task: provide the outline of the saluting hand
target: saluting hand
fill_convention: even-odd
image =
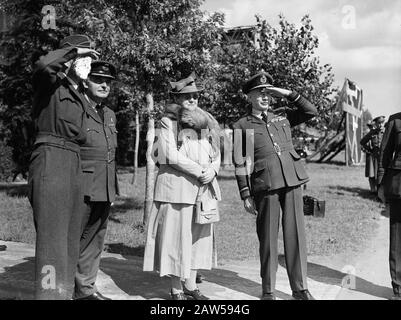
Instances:
[[[247,212],[254,215],[257,215],[258,212],[257,211],[255,208],[254,200],[250,197],[246,197],[248,198],[244,199],[244,207]]]
[[[291,91],[286,89],[275,87],[267,87],[265,88],[264,88],[270,95],[279,98],[288,97],[291,93]]]
[[[78,57],[79,56],[89,56],[96,60],[99,58],[100,55],[101,54],[93,49],[86,48],[82,48],[78,47],[77,50]]]

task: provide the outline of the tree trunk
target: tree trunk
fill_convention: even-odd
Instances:
[[[138,159],[139,155],[138,154],[139,150],[140,132],[139,117],[139,113],[140,112],[136,111],[135,118],[135,137],[134,156],[134,168],[133,175],[132,179],[131,184],[136,185],[137,178],[138,164]]]
[[[147,109],[149,113],[149,117],[148,124],[147,134],[146,138],[147,144],[146,161],[147,159],[146,168],[146,181],[145,198],[144,209],[143,224],[147,225],[151,210],[153,201],[154,183],[154,176],[155,164],[151,156],[155,134],[154,121],[152,114],[154,108],[154,104],[153,97],[152,93],[147,93],[146,96]]]

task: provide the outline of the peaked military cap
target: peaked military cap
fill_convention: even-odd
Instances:
[[[262,71],[253,76],[245,82],[242,89],[245,94],[249,93],[252,90],[257,88],[266,87],[273,87],[273,80],[272,76],[268,73],[262,70]]]
[[[372,122],[381,123],[385,122],[385,116],[379,116],[375,118],[372,120]]]
[[[117,75],[116,69],[114,65],[106,61],[96,60],[98,61],[93,61],[91,64],[91,70],[89,74],[89,75],[98,76],[115,79]]]
[[[66,37],[60,41],[60,48],[73,47],[77,47],[93,49],[94,47],[93,42],[88,36],[80,34],[76,34],[74,35],[70,35]]]
[[[194,72],[192,72],[191,75],[186,78],[180,80],[176,82],[170,82],[171,88],[172,88],[170,92],[170,93],[174,94],[193,93],[202,91],[203,89],[201,86],[197,87],[196,82],[195,84],[196,76]]]

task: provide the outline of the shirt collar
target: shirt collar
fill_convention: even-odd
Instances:
[[[252,115],[256,116],[258,118],[262,119],[262,114],[263,112],[261,111],[252,109]],[[267,114],[265,111],[264,113],[267,115]]]

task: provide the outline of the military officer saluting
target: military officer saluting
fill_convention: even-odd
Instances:
[[[35,298],[40,300],[55,299],[71,299],[74,288],[74,277],[78,260],[83,192],[81,187],[82,181],[80,146],[86,141],[85,114],[89,104],[82,93],[82,80],[87,78],[92,59],[97,59],[98,53],[93,50],[91,39],[85,35],[69,35],[61,40],[59,49],[50,52],[36,61],[33,74],[33,86],[34,94],[32,108],[32,113],[36,129],[36,137],[29,169],[29,199],[32,206],[36,233],[35,268]]]
[[[115,152],[117,144],[116,118],[114,112],[103,104],[110,92],[111,81],[116,78],[116,69],[112,64],[104,61],[96,61],[91,64],[91,70],[86,85],[86,97],[90,104],[86,118],[87,130],[86,128],[87,141],[81,148],[81,155],[84,180],[84,199],[85,203],[83,225],[83,230],[80,243],[80,253],[77,271],[75,279],[75,299],[90,300],[110,300],[98,292],[95,283],[104,243],[111,203],[115,200],[118,189],[115,159]]]
[[[273,86],[273,80],[269,73],[262,71],[245,82],[243,89],[252,105],[252,109],[250,113],[236,122],[233,126],[234,132],[234,162],[236,169],[236,177],[240,194],[247,212],[258,215],[256,221],[258,238],[260,243],[260,253],[263,300],[275,300],[274,294],[278,261],[278,232],[281,207],[287,271],[294,299],[303,300],[314,300],[307,288],[307,255],[301,185],[308,181],[308,177],[302,165],[300,157],[294,149],[291,134],[291,127],[304,122],[314,117],[317,113],[317,109],[307,100],[295,92]],[[285,114],[276,112],[271,108],[272,97],[286,98],[292,106]]]

